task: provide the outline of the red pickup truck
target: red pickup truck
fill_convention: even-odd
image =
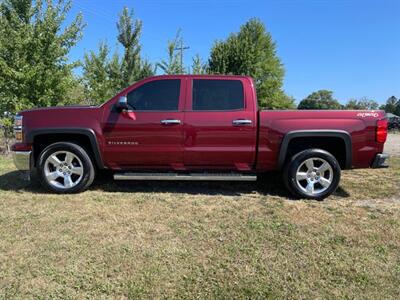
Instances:
[[[288,189],[299,198],[322,199],[334,192],[340,181],[341,169],[384,167],[387,156],[382,153],[387,134],[387,122],[382,111],[263,111],[258,109],[253,80],[245,76],[216,76],[178,75],[174,76],[157,76],[145,79],[130,86],[102,105],[94,107],[58,107],[34,109],[21,112],[15,118],[15,131],[17,143],[13,145],[14,161],[18,169],[28,171],[35,168],[44,187],[56,193],[70,193],[83,191],[93,182],[96,170],[107,169],[113,171],[115,180],[212,180],[249,181],[256,180],[257,175],[268,171],[279,170]]]

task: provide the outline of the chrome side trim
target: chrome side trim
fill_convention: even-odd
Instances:
[[[31,160],[31,155],[32,151],[13,151],[12,156],[13,156],[13,160],[15,165],[18,170],[26,171],[30,170]]]
[[[117,180],[172,180],[195,181],[257,181],[257,175],[231,174],[214,174],[210,173],[198,174],[194,173],[190,174],[166,173],[118,173],[114,175],[114,179]]]

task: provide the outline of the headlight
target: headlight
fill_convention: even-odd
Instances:
[[[23,120],[23,116],[19,115],[17,115],[15,116],[14,125],[14,133],[16,142],[22,142],[23,140],[23,125],[22,127]]]

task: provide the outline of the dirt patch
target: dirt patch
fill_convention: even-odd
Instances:
[[[400,134],[388,134],[388,138],[386,144],[385,142],[384,152],[390,154],[388,155],[396,156],[400,156]]]

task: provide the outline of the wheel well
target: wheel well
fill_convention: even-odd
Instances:
[[[324,150],[332,154],[336,158],[339,163],[341,168],[344,169],[346,168],[346,146],[345,142],[342,138],[338,137],[294,137],[289,142],[286,154],[285,161],[294,155],[302,151],[307,149],[316,148]]]
[[[51,144],[58,142],[69,142],[77,144],[84,148],[87,153],[92,160],[93,164],[96,165],[94,149],[93,148],[89,137],[85,135],[81,134],[59,133],[49,134],[44,134],[36,135],[33,140],[33,146],[34,164],[36,167],[36,162],[40,154],[45,148]]]

